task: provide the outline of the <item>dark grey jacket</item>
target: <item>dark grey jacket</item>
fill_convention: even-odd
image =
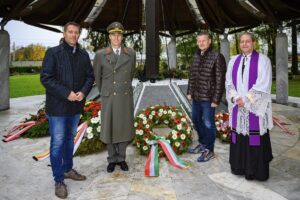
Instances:
[[[73,47],[69,46],[67,43],[63,42],[63,43],[55,47],[48,49],[45,56],[43,61],[42,66],[40,77],[41,82],[46,89],[46,114],[54,116],[69,116],[81,113],[85,102],[85,99],[80,102],[76,101],[72,102],[67,99],[71,91],[77,92],[80,91],[84,93],[86,97],[87,96],[94,82],[94,77],[93,70],[89,56],[87,52],[77,47],[75,52],[73,52]]]

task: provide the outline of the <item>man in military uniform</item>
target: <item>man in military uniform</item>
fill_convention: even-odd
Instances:
[[[122,45],[123,34],[124,30],[123,26],[118,22],[114,22],[106,28],[109,34],[110,46],[97,52],[94,59],[94,71],[96,79],[96,83],[101,96],[102,109],[101,116],[102,122],[100,139],[107,144],[108,154],[107,160],[108,160],[107,172],[112,173],[114,170],[116,165],[119,165],[123,171],[128,171],[128,166],[125,160],[127,146],[134,136],[134,113],[133,96],[132,81],[135,71],[136,55],[135,51]]]

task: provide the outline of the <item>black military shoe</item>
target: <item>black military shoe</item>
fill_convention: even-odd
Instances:
[[[108,173],[112,173],[115,169],[116,163],[109,163],[109,165],[107,167],[107,171]]]
[[[127,164],[126,161],[122,161],[118,163],[118,164],[123,171],[128,171],[129,169]]]
[[[245,175],[245,179],[248,180],[254,180],[254,175]]]

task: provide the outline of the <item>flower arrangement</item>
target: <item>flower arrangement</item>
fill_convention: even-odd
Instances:
[[[45,107],[43,107],[38,110],[37,114],[30,114],[30,116],[29,118],[25,118],[23,122],[24,123],[32,121],[34,121],[36,122],[34,126],[33,126],[21,135],[21,137],[30,138],[36,138],[48,136],[50,135],[49,131],[48,120],[46,116],[45,109]]]
[[[192,135],[193,129],[190,122],[180,109],[175,106],[168,106],[156,105],[147,108],[143,110],[136,116],[134,125],[136,133],[134,141],[140,154],[143,155],[148,155],[150,151],[151,147],[151,142],[157,140],[159,137],[165,139],[171,146],[174,151],[177,155],[182,153],[187,152],[189,146],[192,142]],[[158,136],[153,132],[153,127],[166,126],[173,130],[167,135],[163,136]],[[158,152],[160,157],[165,156],[160,146]]]
[[[222,142],[230,143],[231,139],[231,136],[229,124],[229,116],[228,112],[223,111],[219,111],[215,116],[215,123],[217,131],[217,137],[219,137],[220,138]]]
[[[81,117],[81,122],[86,121],[88,122],[88,126],[80,144],[79,148],[77,150],[75,155],[82,155],[89,154],[101,151],[104,147],[105,145],[101,142],[100,138],[101,124],[101,105],[99,102],[95,101],[87,101],[84,107],[84,111]]]

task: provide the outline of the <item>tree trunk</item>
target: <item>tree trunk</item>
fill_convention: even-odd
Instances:
[[[235,44],[236,50],[236,54],[239,54],[239,39],[237,33],[233,34],[235,35]]]

